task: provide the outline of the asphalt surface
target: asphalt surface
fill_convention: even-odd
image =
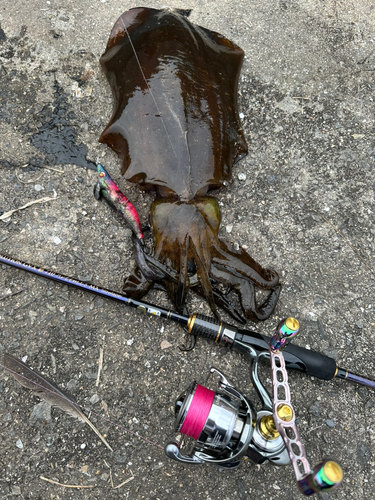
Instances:
[[[223,215],[221,237],[244,247],[258,262],[279,272],[284,288],[274,316],[255,327],[263,333],[272,333],[279,320],[293,314],[303,326],[296,343],[334,357],[338,365],[370,378],[375,372],[373,355],[375,294],[374,289],[375,204],[374,187],[375,129],[374,124],[375,8],[369,0],[355,2],[294,0],[276,1],[196,1],[189,2],[143,2],[143,6],[192,8],[191,21],[225,35],[243,48],[246,54],[239,90],[239,106],[249,150],[248,156],[234,167],[232,185],[216,193]],[[248,461],[230,473],[212,466],[190,467],[171,462],[160,448],[173,437],[173,401],[194,379],[202,384],[211,365],[220,368],[256,403],[245,358],[200,339],[192,352],[182,353],[178,346],[186,340],[179,326],[0,264],[0,356],[7,350],[52,379],[92,412],[91,418],[115,450],[112,454],[88,428],[57,409],[37,404],[39,400],[1,369],[0,375],[0,498],[47,499],[180,499],[300,499],[290,467],[256,466]],[[136,207],[145,223],[152,198],[121,179],[118,157],[97,139],[112,114],[112,95],[98,63],[113,24],[122,12],[139,4],[106,0],[59,1],[13,0],[0,6],[0,162],[1,176],[0,209],[4,213],[44,197],[55,197],[52,201],[32,205],[0,221],[0,253],[120,292],[123,280],[134,267],[130,233],[107,205],[96,202],[92,194],[96,178],[94,163],[100,160]],[[323,499],[374,499],[374,390],[339,380],[326,382],[291,372],[289,379],[300,432],[312,465],[327,455],[341,461],[345,476],[339,489],[317,496]],[[207,304],[192,294],[188,300],[189,310],[209,314]],[[170,307],[165,294],[152,291],[146,300]],[[73,489],[48,482],[41,477],[66,485],[83,485],[91,489]],[[101,350],[104,359],[98,386],[96,382]],[[153,445],[130,435],[124,428],[149,439]],[[262,367],[263,379],[270,379],[270,369]],[[18,295],[2,297],[21,289]]]

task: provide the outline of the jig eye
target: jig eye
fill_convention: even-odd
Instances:
[[[105,173],[104,172],[100,172],[102,173],[99,173],[99,177],[105,177]]]

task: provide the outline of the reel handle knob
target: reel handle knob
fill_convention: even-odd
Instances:
[[[269,344],[270,348],[274,351],[278,351],[284,349],[293,337],[294,337],[299,333],[300,325],[297,319],[289,317],[279,323],[275,333],[270,340]]]
[[[324,459],[316,465],[312,471],[298,482],[298,486],[300,490],[304,495],[308,496],[321,491],[326,491],[334,488],[340,484],[343,478],[343,472],[339,463],[329,459]]]

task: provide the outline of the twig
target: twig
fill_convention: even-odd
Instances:
[[[18,208],[5,213],[4,214],[0,216],[0,220],[2,220],[6,219],[16,212],[24,209],[32,205],[36,204],[43,203],[53,200],[55,200],[57,197],[56,191],[54,189],[54,196],[52,197],[45,197],[28,203]]]
[[[375,275],[374,271],[371,268],[363,259],[359,254],[358,252],[349,242],[335,226],[327,219],[321,214],[317,211],[315,209],[311,208],[312,212],[313,211],[325,220],[341,237],[353,251],[367,268],[368,268],[373,275]]]
[[[243,19],[241,19],[243,23],[244,22],[248,27],[252,28],[252,25],[245,20]]]
[[[19,290],[8,294],[6,294],[0,297],[0,300],[2,300],[9,297],[16,295],[26,290],[27,290],[26,286],[25,288]]]
[[[131,471],[130,472],[132,476],[126,480],[115,487],[112,489],[118,489],[129,482],[134,479],[134,477]]]
[[[103,358],[104,352],[103,348],[100,348],[100,352],[98,364],[98,372],[96,382],[96,386],[100,385],[99,384],[99,381],[102,368],[103,364]]]
[[[94,488],[97,486],[95,485],[71,485],[63,484],[58,482],[44,477],[45,476],[40,476],[40,480],[41,479],[50,483],[61,486],[67,488],[73,488],[77,489],[86,488]]]
[[[114,489],[114,487],[112,475],[111,469],[109,469],[110,476],[110,480],[112,489]]]
[[[308,97],[292,97],[293,99],[297,99],[310,100]]]
[[[18,175],[16,175],[18,180],[22,183],[25,184],[29,184],[37,181],[43,176],[44,172],[42,171],[40,175],[36,178],[30,179],[26,181],[22,180]],[[26,166],[24,166],[20,168],[24,168]]]
[[[323,424],[321,425],[320,425],[307,431],[307,434],[320,428],[323,427],[324,424]]]
[[[48,166],[42,165],[41,165],[36,168],[42,168],[50,170],[63,174],[65,173],[65,171]],[[20,168],[25,168],[30,164],[26,164],[19,167]]]

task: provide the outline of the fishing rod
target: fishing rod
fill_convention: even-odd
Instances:
[[[6,256],[0,254],[0,263],[21,269],[51,280],[121,302],[127,305],[152,315],[161,317],[179,324],[187,328],[190,334],[211,340],[220,345],[224,345],[249,355],[254,350],[258,353],[267,353],[270,339],[271,338],[254,331],[242,329],[228,323],[222,322],[210,317],[195,313],[190,316],[185,316],[152,304],[127,297],[119,293],[77,280]],[[305,374],[324,380],[330,380],[334,378],[343,379],[373,388],[375,388],[375,381],[353,373],[337,366],[334,359],[326,355],[291,344],[285,348],[284,356],[287,369],[297,370]]]
[[[300,328],[299,322],[293,318],[288,318],[280,322],[269,342],[268,351],[272,374],[272,397],[260,380],[258,372],[260,358],[267,356],[265,352],[258,353],[253,349],[249,349],[252,383],[260,400],[261,408],[235,387],[223,372],[213,367],[210,370],[204,386],[194,381],[175,402],[175,437],[165,445],[164,450],[168,458],[187,465],[212,464],[225,469],[232,469],[240,465],[243,460],[249,459],[259,465],[269,462],[276,466],[292,465],[297,486],[300,492],[307,496],[336,488],[343,481],[343,471],[340,463],[328,456],[311,468],[298,430],[295,411],[292,404],[288,376],[282,351],[298,333]],[[85,408],[77,404],[73,397],[59,388],[55,383],[36,371],[31,369],[22,361],[6,352],[0,365],[24,387],[31,390],[41,399],[59,408],[74,417],[88,424],[110,451],[114,451],[106,440],[81,410]],[[134,435],[150,444],[163,449],[160,445],[125,428],[121,425],[93,412],[98,417]],[[208,379],[213,375],[218,375],[217,388],[213,390],[207,387]]]

